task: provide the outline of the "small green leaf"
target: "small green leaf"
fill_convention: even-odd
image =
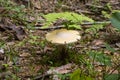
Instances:
[[[88,76],[86,76],[85,80],[94,80],[94,79]]]
[[[105,75],[104,80],[119,80],[119,78],[120,74],[113,74],[109,75]]]
[[[79,69],[75,70],[72,74],[71,73],[70,80],[93,80],[93,78],[88,75],[87,76]]]
[[[111,19],[110,19],[113,26],[120,30],[120,12],[114,12],[111,17]]]
[[[104,24],[96,24],[94,25],[93,25],[89,28],[84,31],[86,32],[90,32],[97,33],[99,30],[104,28],[103,25]]]
[[[81,71],[82,70],[78,69],[76,70],[71,74],[70,79],[71,80],[80,80],[80,77]]]

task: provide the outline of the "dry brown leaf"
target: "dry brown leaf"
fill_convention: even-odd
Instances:
[[[7,31],[9,33],[13,34],[15,38],[15,39],[20,40],[24,39],[26,35],[25,31],[22,27],[22,26],[11,25],[11,26],[4,25],[0,25],[0,31],[5,32],[3,31]]]
[[[120,43],[116,43],[116,46],[120,48]]]
[[[30,57],[32,55],[29,53],[23,53],[19,55],[21,56],[19,57]]]
[[[59,67],[54,68],[47,71],[48,74],[65,74],[71,72],[75,69],[76,69],[77,65],[73,64],[74,63],[70,63]]]
[[[105,43],[103,42],[105,41],[101,40],[97,39],[99,40],[95,40],[91,43],[96,46],[97,46]]]

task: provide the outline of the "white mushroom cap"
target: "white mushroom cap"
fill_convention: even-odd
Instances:
[[[46,38],[48,42],[49,41],[53,43],[64,44],[66,44],[76,42],[79,40],[80,40],[81,37],[78,31],[72,30],[62,29],[58,29],[60,30],[55,30],[46,34]]]

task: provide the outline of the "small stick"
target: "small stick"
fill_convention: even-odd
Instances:
[[[52,30],[56,29],[65,28],[63,25],[58,25],[60,26],[54,26],[46,28],[38,27],[34,27],[35,30],[50,30],[54,29]],[[83,25],[88,25],[101,24],[107,24],[112,23],[110,21],[107,21],[103,22],[87,22],[79,24],[82,25],[85,26]]]

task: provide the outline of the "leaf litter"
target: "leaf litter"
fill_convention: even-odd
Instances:
[[[72,67],[74,63],[70,64],[70,63],[65,65],[57,66],[56,68],[50,69],[52,67],[48,64],[42,64],[41,59],[46,56],[44,55],[49,55],[54,51],[54,47],[50,46],[53,44],[45,42],[44,42],[45,40],[44,35],[45,35],[47,31],[37,30],[33,30],[33,32],[30,32],[26,30],[22,26],[14,25],[16,24],[9,25],[5,25],[7,24],[0,23],[0,43],[5,41],[6,44],[10,42],[14,42],[14,44],[12,44],[3,48],[1,48],[2,46],[0,45],[0,51],[3,52],[2,50],[3,49],[6,55],[2,54],[2,56],[0,53],[0,63],[3,67],[2,69],[0,66],[0,71],[3,71],[0,74],[1,79],[4,79],[6,75],[10,75],[16,73],[16,77],[17,76],[24,80],[29,79],[33,77],[38,77],[38,80],[45,72],[49,72],[51,73],[47,76],[54,74],[56,78],[56,75],[53,73],[59,72],[57,73],[65,74],[70,72],[71,73],[73,69],[73,67],[71,70],[71,65]],[[71,49],[77,49],[78,53],[80,50],[80,56],[82,53],[84,54],[86,50],[90,50],[103,51],[105,55],[111,56],[112,54],[113,67],[106,67],[106,71],[107,69],[109,73],[113,72],[114,73],[118,73],[118,69],[114,70],[113,69],[119,65],[120,58],[119,52],[120,54],[119,40],[116,40],[114,44],[110,42],[111,45],[109,46],[115,49],[115,52],[110,48],[106,50],[105,42],[104,38],[101,39],[106,32],[101,30],[97,33],[103,34],[96,37],[95,37],[90,33],[82,33],[83,37],[89,34],[89,36],[88,38],[84,38],[83,41],[87,41],[85,42],[80,44],[79,41],[76,45],[72,46],[73,48]],[[102,6],[108,2],[104,1],[101,1],[102,5],[101,7],[97,6],[93,6],[99,10],[97,11],[92,11],[90,7],[93,7],[91,2],[88,2],[90,4],[82,4],[84,3],[77,4],[80,1],[76,2],[75,0],[71,1],[67,0],[68,1],[63,1],[64,5],[56,7],[57,6],[52,4],[59,4],[56,2],[49,1],[45,0],[41,2],[42,6],[38,0],[35,0],[39,3],[38,4],[32,3],[34,8],[38,11],[45,13],[53,12],[56,10],[57,12],[61,12],[65,10],[73,11],[75,12],[87,14],[88,16],[93,17],[93,19],[99,20],[103,20],[104,18],[100,16],[99,18],[97,12],[100,12],[104,7]],[[105,66],[103,65],[101,65],[97,62],[95,62],[94,66],[96,66],[95,69],[96,70],[100,71],[98,75],[96,75],[100,77],[96,78],[97,79],[101,80],[101,76],[103,76],[102,71],[104,70]],[[86,69],[82,66],[88,65],[89,64],[81,65],[77,64],[77,66],[78,66],[84,70]],[[120,4],[120,3],[116,1],[116,4],[110,1],[110,3],[112,3],[112,5],[116,5]],[[36,19],[32,17],[29,22],[31,23]],[[32,38],[28,35],[32,34],[33,36],[37,36],[36,38]],[[10,36],[11,34],[12,38],[9,42],[10,37],[7,37],[7,41],[5,37],[6,36]],[[107,39],[107,40],[112,38],[111,37],[110,32],[107,33],[108,34],[110,35]],[[7,69],[10,72],[4,71],[4,70],[3,68]],[[116,7],[114,7],[114,9],[117,8],[119,9],[120,7],[118,6]],[[19,68],[18,72],[16,72],[17,67]],[[10,57],[12,56],[16,57],[13,59]],[[81,8],[77,7],[81,4]],[[43,43],[40,43],[40,41],[44,41],[43,42]],[[19,44],[21,46],[19,46],[15,44]],[[0,8],[0,10],[4,10],[2,9]],[[49,79],[48,77],[46,80]],[[86,3],[88,3],[87,2],[83,2]],[[69,68],[69,70],[66,69]],[[40,25],[41,27],[41,22]],[[61,23],[56,23],[59,24]],[[16,41],[19,40],[21,41]]]

